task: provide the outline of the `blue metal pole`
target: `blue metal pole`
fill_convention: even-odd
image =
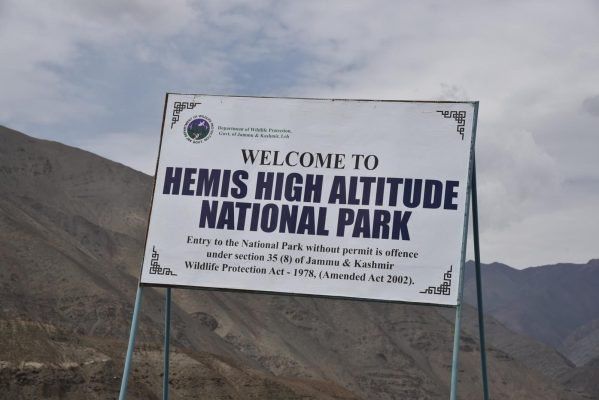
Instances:
[[[452,358],[451,385],[450,400],[457,400],[457,385],[459,366],[459,354],[460,344],[461,322],[461,304],[458,304],[456,308],[456,312],[454,334],[454,340]]]
[[[135,341],[139,315],[141,307],[142,293],[142,287],[138,285],[136,296],[132,319],[130,334],[126,356],[121,385],[119,396],[119,400],[125,400],[131,364]]]
[[[462,305],[463,291],[463,277],[465,269],[465,257],[467,237],[468,211],[465,214],[463,245],[462,243],[462,255],[460,272],[459,276],[458,293],[458,299],[456,309],[454,332],[454,339],[452,357],[451,377],[450,400],[457,400],[457,389],[459,366],[460,334],[461,336]],[[466,200],[466,209],[469,210],[469,195]]]
[[[171,288],[166,288],[165,313],[165,325],[164,342],[164,346],[163,387],[163,400],[168,400],[169,396],[169,368],[170,346],[170,331],[171,309]]]
[[[465,263],[467,243],[468,224],[469,220],[470,202],[472,191],[474,168],[474,140],[476,136],[476,131],[478,115],[478,101],[474,106],[474,111],[472,131],[473,138],[472,142],[470,166],[469,174],[466,191],[466,199],[465,203],[463,233],[460,265],[458,289],[458,296],[456,308],[456,313],[454,331],[454,341],[453,346],[450,388],[450,400],[457,400],[457,389],[459,366],[459,357],[462,313],[463,285],[463,277],[465,269]]]
[[[476,277],[477,297],[478,313],[481,361],[481,369],[483,385],[483,395],[484,400],[489,400],[489,393],[487,373],[486,349],[485,342],[484,319],[483,309],[482,286],[480,259],[479,234],[478,219],[477,193],[476,178],[476,165],[474,160],[473,163],[472,188],[471,194],[472,198],[473,228],[474,249]]]

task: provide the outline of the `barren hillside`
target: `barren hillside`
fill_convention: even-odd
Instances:
[[[112,399],[118,392],[122,366],[140,263],[150,197],[151,177],[79,149],[35,139],[0,126],[0,338],[0,399]],[[185,290],[175,290],[173,313],[172,398],[257,399],[444,399],[448,397],[454,310],[444,308],[298,297]],[[504,399],[586,399],[572,390],[592,390],[583,385],[563,385],[554,377],[567,375],[574,383],[576,368],[552,348],[513,332],[494,320],[489,320],[489,365],[493,397]],[[129,398],[154,399],[160,394],[163,289],[146,289]],[[479,357],[474,314],[468,307],[461,350],[460,391],[462,399],[480,399]]]

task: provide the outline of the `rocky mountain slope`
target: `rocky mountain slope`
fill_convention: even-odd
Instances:
[[[569,359],[577,365],[582,365],[599,356],[599,289],[599,260],[592,260],[585,264],[560,264],[516,270],[505,265],[497,263],[484,266],[483,281],[485,296],[484,310],[513,331],[533,338],[558,349]],[[469,263],[466,276],[465,301],[471,304],[476,304],[476,298],[473,265]]]
[[[587,364],[592,360],[599,357],[599,319],[595,319],[577,328],[564,339],[559,347],[561,352],[567,355],[569,359],[577,365],[583,365]]]
[[[0,339],[0,399],[112,399],[117,395],[140,263],[150,197],[151,177],[79,149],[32,138],[0,126]],[[448,397],[453,323],[453,309],[315,298],[184,290],[174,290],[171,387],[173,399],[191,399],[200,396],[213,399],[444,399]],[[581,371],[552,348],[513,332],[489,318],[489,367],[493,398],[512,399],[572,399],[593,398],[593,387],[579,383],[595,372],[592,365]],[[158,399],[160,391],[163,289],[146,288],[129,393],[130,399]],[[479,359],[475,313],[467,306],[461,350],[460,399],[480,399]]]

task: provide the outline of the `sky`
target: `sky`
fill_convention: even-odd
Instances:
[[[0,0],[0,124],[34,136],[80,147],[152,175],[155,167],[165,92],[304,97],[439,100],[480,100],[477,146],[481,249],[483,262],[502,262],[518,268],[562,262],[584,263],[599,256],[599,1],[396,1],[208,1],[152,0],[58,1]]]

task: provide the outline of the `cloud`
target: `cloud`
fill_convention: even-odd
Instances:
[[[583,100],[582,106],[583,110],[591,115],[599,117],[599,95],[595,95],[597,96],[592,96],[587,98]]]
[[[0,63],[0,75],[2,79],[2,95],[0,99],[0,118],[10,124],[16,121],[26,120],[32,123],[49,124],[68,119],[83,119],[106,113],[106,108],[102,103],[93,101],[94,94],[86,91],[87,87],[80,81],[70,79],[72,70],[85,63],[84,58],[91,53],[104,52],[113,47],[122,46],[126,48],[136,41],[154,38],[163,38],[181,29],[179,24],[188,22],[184,18],[194,18],[186,13],[185,4],[177,1],[167,2],[65,2],[41,3],[23,0],[6,3],[0,16],[0,46],[5,62]]]

